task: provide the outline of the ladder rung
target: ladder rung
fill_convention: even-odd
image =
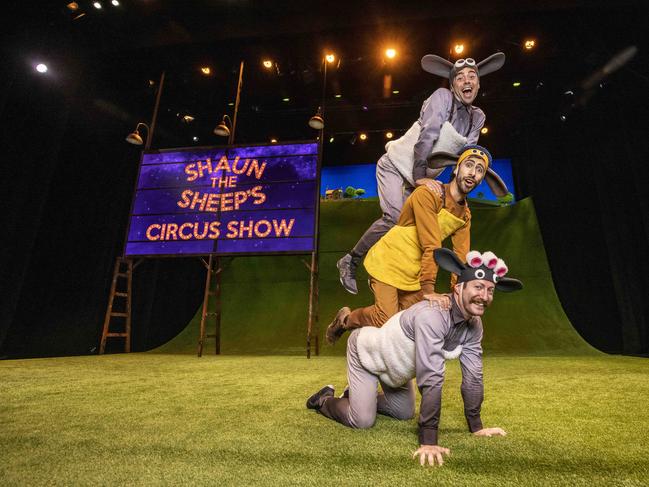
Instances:
[[[124,297],[128,297],[128,293],[122,292],[115,292],[115,296]]]
[[[106,337],[127,337],[127,333],[108,333],[107,332]]]
[[[128,313],[115,312],[111,312],[110,314],[111,316],[124,317],[128,317]]]

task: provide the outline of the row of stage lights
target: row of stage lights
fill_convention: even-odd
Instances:
[[[358,132],[360,133],[346,134],[345,140],[347,140],[353,146],[357,141],[364,142],[370,139],[369,132]],[[390,140],[394,138],[396,134],[392,131],[386,131],[382,134],[385,139]],[[331,135],[327,141],[332,145],[337,139],[337,135]],[[489,128],[485,126],[481,130],[481,134],[485,135],[489,133]],[[280,140],[274,137],[269,139],[270,143],[278,143]],[[199,137],[193,136],[192,138],[193,142],[199,142]],[[224,132],[223,133],[219,133],[216,135],[226,136],[230,134]],[[130,142],[135,143],[130,140],[126,139]],[[377,132],[382,132],[379,129]],[[343,134],[339,134],[338,139],[339,137]]]
[[[225,121],[230,117],[224,116],[222,120],[214,130],[214,135],[230,137],[230,129]],[[319,109],[317,113],[309,119],[308,125],[312,128],[318,130],[324,130],[324,122]],[[148,128],[147,124],[139,123],[135,131],[127,136],[126,141],[140,146],[143,142],[139,134],[138,127],[142,125]],[[455,43],[449,52],[459,57],[465,52],[466,46],[462,43]],[[383,53],[386,60],[391,61],[395,59],[398,53],[396,47],[387,47]],[[268,71],[277,65],[272,59],[266,58],[261,61],[261,65]],[[333,52],[326,52],[322,60],[328,64],[333,64],[337,58]],[[368,139],[368,133],[362,132],[350,138],[353,145],[358,139],[362,142]],[[532,39],[526,39],[522,45],[525,50],[532,50],[536,45],[536,41]],[[40,63],[35,66],[36,71],[42,74],[48,73],[48,66],[44,63]],[[200,66],[200,72],[205,76],[213,75],[213,69],[209,66]],[[66,6],[70,11],[75,12],[81,7],[75,2],[71,2]],[[190,123],[194,121],[194,117],[186,113],[181,119],[184,123]],[[395,136],[390,130],[384,133],[385,139],[391,139]],[[98,0],[92,4],[97,9],[101,9],[102,5]],[[489,131],[488,127],[483,127],[481,132],[484,136]],[[512,86],[516,88],[521,86],[520,81],[515,81]],[[116,7],[120,5],[118,0],[112,0],[111,3]],[[336,93],[333,98],[338,99],[342,98],[342,94]],[[290,102],[290,97],[283,97],[282,102]],[[391,94],[400,94],[399,90],[391,90]],[[335,136],[329,138],[329,143],[334,143]],[[270,143],[276,143],[277,139],[273,138]],[[198,137],[194,136],[193,141],[198,142]],[[149,80],[150,85],[153,86],[154,82]],[[232,101],[227,106],[233,106]],[[86,15],[80,12],[79,16]]]
[[[72,20],[76,20],[80,19],[86,15],[86,14],[81,7],[78,2],[69,2],[66,6],[67,10],[72,14]],[[103,6],[102,2],[96,0],[92,2],[92,7],[97,10],[102,10]],[[110,3],[113,7],[120,7],[120,3],[119,0],[111,0]]]

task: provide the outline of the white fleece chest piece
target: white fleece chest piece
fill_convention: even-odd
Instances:
[[[448,360],[456,359],[461,355],[462,349],[462,345],[460,344],[452,350],[448,351],[449,350],[442,349],[442,353],[445,359]]]

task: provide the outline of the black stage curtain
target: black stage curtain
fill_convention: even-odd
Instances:
[[[122,141],[138,120],[148,120],[149,112],[121,117],[97,108],[121,87],[108,87],[84,82],[94,77],[79,75],[76,83],[65,82],[66,90],[26,74],[23,79],[15,79],[24,68],[16,66],[1,76],[6,95],[1,100],[3,164],[3,194],[8,195],[3,218],[2,293],[0,312],[0,357],[28,357],[95,353],[108,295],[114,258],[120,254],[140,150]],[[629,354],[649,354],[649,300],[646,293],[649,288],[649,203],[645,140],[647,120],[646,80],[638,78],[637,89],[601,89],[585,107],[571,109],[564,123],[558,118],[565,110],[552,94],[540,95],[538,108],[525,114],[518,132],[511,135],[518,145],[514,159],[520,194],[533,196],[558,295],[573,325],[592,345],[604,351]],[[136,269],[133,350],[145,350],[165,341],[179,331],[194,314],[202,298],[204,269],[197,259],[148,261]],[[155,146],[174,145],[160,138]],[[624,79],[633,84],[634,77],[627,73]]]
[[[141,149],[123,142],[126,134],[133,129],[138,118],[124,120],[98,107],[110,89],[90,81],[94,76],[79,72],[76,82],[57,83],[54,77],[47,79],[32,76],[19,64],[4,74],[5,96],[2,101],[3,194],[8,195],[3,210],[2,295],[0,309],[0,357],[10,358],[90,354],[97,350],[107,303],[115,257],[121,254],[128,214]],[[191,318],[203,299],[204,267],[197,259],[145,260],[134,272],[134,287],[132,350],[139,351],[154,347],[173,337]],[[109,350],[123,347],[119,339],[112,339]],[[151,114],[141,114],[143,121]]]
[[[538,111],[521,132],[526,156],[517,160],[515,166],[523,193],[533,195],[556,289],[570,320],[583,337],[594,346],[607,352],[640,355],[649,355],[649,181],[646,164],[646,130],[649,125],[647,96],[629,97],[630,90],[603,84],[583,107],[579,102],[581,94],[567,100],[557,101],[558,96],[541,97]],[[629,71],[622,75],[627,82],[635,78]]]

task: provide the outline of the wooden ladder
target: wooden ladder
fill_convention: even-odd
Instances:
[[[220,338],[221,306],[220,300],[221,290],[220,272],[222,271],[219,257],[215,257],[210,254],[208,262],[203,259],[201,259],[207,270],[206,277],[199,337],[197,355],[201,358],[206,338],[215,338],[215,353],[220,355],[221,336]],[[210,317],[214,317],[215,329],[214,334],[206,334],[207,320]],[[215,311],[209,312],[209,300],[210,296],[215,296]],[[212,276],[216,281],[214,290],[212,290]]]
[[[124,352],[130,352],[131,346],[131,315],[132,277],[134,266],[133,259],[121,257],[116,258],[113,276],[107,309],[105,316],[99,352],[99,354],[104,354],[107,338],[124,338]],[[114,311],[115,297],[126,299],[125,311]],[[111,331],[111,324],[115,325],[113,318],[126,319],[119,326],[120,331]],[[118,289],[118,283],[123,283],[126,279],[126,288],[124,289],[123,285]]]

